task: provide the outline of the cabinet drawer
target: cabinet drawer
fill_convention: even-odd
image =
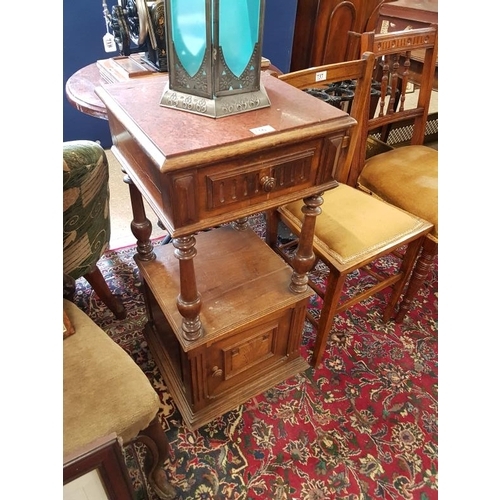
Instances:
[[[228,213],[238,213],[252,207],[268,203],[277,205],[288,202],[295,194],[317,186],[319,191],[324,186],[330,187],[335,178],[343,143],[345,130],[326,138],[322,137],[312,139],[285,147],[276,147],[270,151],[249,154],[238,159],[230,159],[226,162],[211,164],[201,168],[172,172],[163,181],[162,187],[164,202],[164,210],[169,216],[174,228],[194,224],[201,220],[214,220],[226,217]]]
[[[300,186],[314,185],[314,174],[316,169],[313,161],[315,153],[315,149],[309,149],[283,155],[278,158],[257,160],[243,166],[229,164],[222,169],[217,168],[213,172],[209,171],[203,173],[206,183],[206,206],[208,211],[220,209],[243,201],[269,197],[288,189]]]
[[[203,216],[210,216],[243,206],[275,199],[331,180],[334,175],[343,134],[338,137],[330,139],[326,144],[324,140],[314,140],[284,148],[278,148],[270,153],[249,155],[245,160],[229,161],[224,164],[201,169],[198,173],[198,182],[205,192],[200,205]]]

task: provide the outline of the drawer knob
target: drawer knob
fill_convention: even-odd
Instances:
[[[261,185],[262,186],[264,191],[269,192],[276,186],[276,179],[272,177],[268,176],[263,176],[260,181]]]
[[[214,366],[212,369],[212,377],[221,377],[222,375],[222,369],[218,368],[218,366]]]

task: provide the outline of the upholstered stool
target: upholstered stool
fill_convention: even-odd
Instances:
[[[396,317],[396,322],[401,322],[409,309],[412,300],[425,280],[434,262],[435,257],[438,251],[438,150],[422,145],[411,145],[394,149],[372,157],[367,160],[358,179],[358,187],[368,193],[406,211],[431,222],[433,227],[423,244],[422,251],[416,263],[415,268],[411,276]]]
[[[143,441],[150,450],[153,458],[146,471],[151,484],[157,494],[163,499],[169,499],[175,497],[175,489],[167,482],[163,465],[168,456],[170,448],[157,414],[160,406],[159,398],[146,376],[129,355],[118,345],[81,310],[68,300],[64,300],[64,310],[75,332],[63,340],[63,362],[63,421],[64,427],[63,447],[64,457],[102,437],[115,432],[126,445],[137,440]]]
[[[63,143],[63,268],[65,289],[71,290],[66,297],[71,299],[75,280],[83,276],[87,280],[101,300],[105,303],[118,319],[125,318],[126,312],[120,300],[113,295],[97,265],[98,260],[109,247],[110,235],[109,194],[109,181],[108,162],[103,148],[96,142],[81,140]]]

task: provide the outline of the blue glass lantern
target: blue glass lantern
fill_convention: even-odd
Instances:
[[[165,4],[167,41],[169,57],[169,81],[160,102],[161,105],[215,118],[253,110],[270,106],[269,98],[260,83],[264,5],[264,0],[164,0]]]

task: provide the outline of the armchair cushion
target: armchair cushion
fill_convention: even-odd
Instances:
[[[103,253],[108,249],[110,236],[109,195],[109,177],[108,164],[104,149],[96,142],[84,140],[63,142],[63,246],[64,250],[63,269],[65,274],[77,279],[92,270]]]
[[[64,456],[101,437],[114,432],[126,443],[147,427],[156,416],[160,405],[159,398],[146,376],[130,356],[118,345],[82,311],[74,303],[64,300],[64,310],[68,316],[75,330],[74,334],[63,341],[63,411],[64,437],[63,442]]]
[[[427,226],[427,222],[404,211],[380,201],[357,189],[341,183],[338,187],[324,193],[323,198],[322,213],[316,218],[315,239],[315,247],[336,260],[339,264],[348,266],[354,262],[359,262],[380,252],[381,248],[390,244],[394,244],[397,240],[414,231]],[[302,217],[301,209],[303,205],[303,201],[298,201],[279,208],[282,214],[298,226]]]
[[[359,177],[358,182],[360,189],[372,194],[385,201],[431,222],[434,226],[430,234],[437,242],[438,235],[438,152],[428,146],[412,145],[402,147],[374,156],[367,160]]]

